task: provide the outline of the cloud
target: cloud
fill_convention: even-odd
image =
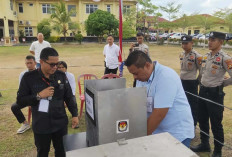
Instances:
[[[220,9],[227,8],[227,7],[232,8],[232,0],[196,0],[151,0],[153,4],[154,4],[158,6],[162,5],[163,6],[169,2],[174,2],[177,4],[182,4],[182,6],[180,10],[180,13],[184,13],[189,15],[193,13],[209,14],[213,14],[216,10]]]
[[[211,7],[212,5],[211,0],[208,0],[200,4],[201,7]]]

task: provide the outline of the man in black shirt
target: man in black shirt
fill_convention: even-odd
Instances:
[[[68,118],[64,106],[64,101],[72,115],[72,129],[78,124],[78,111],[76,102],[73,98],[72,90],[68,81],[66,77],[65,73],[57,70],[57,66],[59,59],[57,51],[54,49],[49,47],[43,49],[41,53],[40,58],[41,69],[35,70],[34,71],[25,73],[21,81],[17,97],[17,104],[22,105],[27,105],[32,107],[32,119],[33,117],[32,125],[33,133],[34,131],[35,144],[37,148],[38,157],[47,157],[50,150],[50,145],[52,140],[55,151],[55,157],[65,157],[65,152],[63,144],[63,136],[67,134],[67,130]]]

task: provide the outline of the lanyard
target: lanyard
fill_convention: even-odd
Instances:
[[[48,81],[47,82],[43,76],[42,79],[46,84],[48,84],[49,87],[50,85],[50,83]]]
[[[151,80],[152,80],[148,89],[147,96],[148,98],[150,91],[150,89],[152,85],[153,80],[155,75],[155,63],[154,61],[154,66],[153,75]]]

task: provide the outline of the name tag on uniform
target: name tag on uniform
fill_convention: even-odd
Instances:
[[[48,113],[49,105],[49,100],[45,99],[41,99],[39,105],[38,111],[40,112],[44,112]]]
[[[153,110],[153,97],[147,97],[147,112],[150,112],[150,114]]]

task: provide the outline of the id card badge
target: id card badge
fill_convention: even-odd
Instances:
[[[41,99],[39,105],[38,111],[41,112],[43,112],[48,113],[49,105],[49,100],[45,99]]]
[[[153,97],[147,97],[147,112],[150,112],[150,114],[153,110]]]

